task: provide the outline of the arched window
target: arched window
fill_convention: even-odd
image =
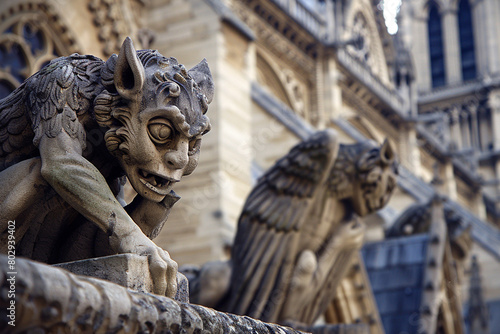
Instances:
[[[445,69],[443,45],[442,30],[441,18],[437,6],[433,3],[431,3],[429,8],[428,29],[428,34],[430,58],[432,87],[437,87],[445,85]]]
[[[0,99],[4,98],[8,95],[25,80],[44,66],[52,59],[61,55],[60,51],[56,46],[51,36],[53,34],[48,27],[46,20],[40,19],[40,15],[36,16],[30,13],[23,14],[18,15],[0,26]]]
[[[474,79],[476,76],[476,66],[474,44],[474,40],[472,24],[471,8],[470,7],[469,0],[461,0],[459,5],[458,20],[460,41],[461,61],[462,78],[464,81]]]

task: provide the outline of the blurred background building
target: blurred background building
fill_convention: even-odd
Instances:
[[[175,57],[188,68],[207,57],[216,83],[216,95],[209,111],[213,130],[204,137],[199,168],[174,189],[182,196],[157,241],[181,264],[197,264],[228,257],[238,216],[246,197],[259,175],[294,145],[317,129],[334,128],[345,144],[370,139],[380,143],[387,137],[398,153],[400,163],[398,187],[387,208],[366,218],[366,245],[338,289],[337,297],[321,321],[333,323],[367,323],[372,333],[500,333],[500,56],[500,1],[494,0],[403,0],[398,18],[399,30],[394,36],[388,33],[380,0],[5,0],[0,3],[0,99],[54,58],[72,53],[93,54],[104,59],[117,52],[125,36],[132,36],[137,48],[158,49],[163,55]]]

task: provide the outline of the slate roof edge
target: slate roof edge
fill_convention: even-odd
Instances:
[[[375,241],[372,241],[364,243],[363,248],[366,246],[376,245],[381,243],[388,244],[396,244],[404,242],[404,243],[408,243],[410,237],[412,240],[409,241],[415,241],[422,242],[428,239],[429,239],[429,237],[428,233],[420,233],[418,234],[410,235],[406,236],[394,237],[389,238]]]

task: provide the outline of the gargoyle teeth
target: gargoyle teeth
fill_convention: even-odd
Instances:
[[[148,186],[148,187],[151,186],[155,188],[157,187],[164,188],[170,186],[171,182],[171,181],[167,179],[157,175],[146,172],[145,170],[139,169],[138,173],[141,177],[141,179],[142,183]]]

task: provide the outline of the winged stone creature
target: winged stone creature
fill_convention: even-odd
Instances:
[[[179,198],[171,189],[183,176],[191,173],[198,164],[201,137],[211,128],[206,112],[215,92],[212,77],[205,59],[189,71],[174,58],[167,58],[152,50],[136,51],[130,38],[126,38],[118,55],[114,54],[105,62],[95,57],[75,54],[53,60],[40,71],[29,78],[10,95],[0,102],[0,250],[7,254],[7,221],[15,221],[16,253],[42,262],[55,263],[120,253],[134,253],[148,256],[155,293],[174,297],[176,290],[177,265],[168,254],[151,240],[157,235],[167,218],[170,208]],[[125,176],[138,194],[128,206],[124,207],[120,197]]]
[[[186,275],[190,278],[191,300],[228,312],[245,315],[269,322],[310,325],[324,312],[335,296],[335,291],[353,256],[362,246],[364,225],[358,218],[372,213],[386,205],[396,185],[397,166],[394,153],[387,140],[381,147],[370,141],[349,145],[339,145],[335,131],[327,130],[315,134],[305,141],[297,145],[262,176],[248,197],[239,219],[230,261],[210,263],[199,269],[187,267]]]

